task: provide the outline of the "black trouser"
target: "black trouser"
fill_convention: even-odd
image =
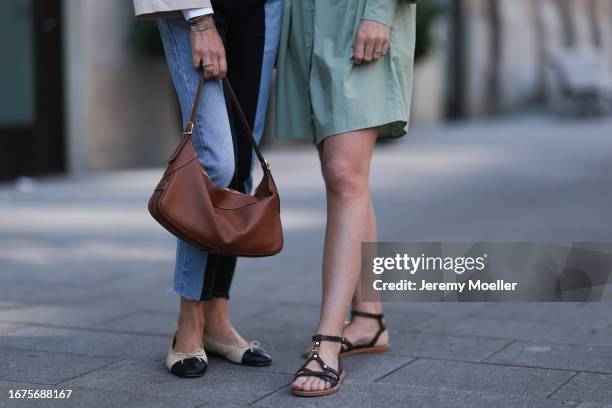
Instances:
[[[215,14],[215,23],[225,46],[228,69],[228,78],[239,100],[251,127],[253,128],[258,105],[265,38],[265,0],[213,0],[212,4]],[[208,261],[205,271],[201,299],[205,300],[217,297],[229,298],[229,293],[237,262],[237,257],[213,254],[209,254]],[[236,169],[229,187],[246,194],[246,185],[251,176],[252,158],[252,149],[246,135],[238,122],[227,97],[226,102],[233,138]]]

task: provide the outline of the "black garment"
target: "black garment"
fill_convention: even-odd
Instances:
[[[265,0],[212,0],[215,22],[224,43],[228,67],[228,78],[242,106],[251,128],[253,128],[258,106],[265,40]],[[237,262],[237,257],[208,254],[200,300],[209,300],[213,298],[229,298],[229,293]],[[251,175],[252,148],[231,107],[226,96],[226,103],[232,131],[236,169],[229,188],[246,193],[246,184]]]

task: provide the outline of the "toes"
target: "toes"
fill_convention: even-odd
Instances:
[[[311,391],[317,391],[318,389],[320,380],[316,378],[311,382],[310,388],[311,386]]]
[[[291,388],[295,390],[299,390],[308,392],[311,391],[319,391],[328,390],[331,388],[331,384],[329,382],[320,379],[316,377],[300,377],[291,384]]]
[[[309,389],[309,385],[310,377],[305,377],[305,379],[303,383],[301,385],[301,390],[306,391],[310,390]]]
[[[305,377],[298,377],[292,384],[292,389],[297,390],[302,390],[303,388],[303,386],[307,378]]]
[[[314,381],[315,383],[315,378],[313,377],[308,377],[308,379],[304,385],[303,389],[306,391],[312,391],[315,389],[313,385]]]

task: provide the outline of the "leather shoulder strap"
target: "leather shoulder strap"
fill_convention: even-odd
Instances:
[[[265,159],[254,137],[245,115],[235,94],[227,78],[223,80],[224,87],[229,97],[230,101],[247,136],[249,141],[255,152],[265,174],[270,172],[270,167],[268,163]],[[200,102],[202,91],[205,85],[205,76],[203,74],[200,80],[191,114],[190,119],[185,128],[183,133],[186,135],[191,135],[196,118],[197,113]]]

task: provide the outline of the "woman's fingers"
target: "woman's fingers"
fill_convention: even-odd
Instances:
[[[204,63],[200,54],[193,53],[192,58],[192,65],[195,67],[193,68],[199,69]]]
[[[388,54],[389,48],[389,42],[390,41],[386,40],[383,42],[382,49],[382,55],[385,56]]]
[[[217,59],[213,59],[212,66],[212,77],[218,79],[219,77],[220,68],[219,65],[219,60]]]
[[[206,31],[191,33],[191,42],[194,67],[198,68],[203,67],[205,76],[208,79],[216,78],[223,79],[227,73],[227,63],[225,51],[223,43],[216,29],[211,29]]]
[[[203,67],[206,79],[223,79],[227,71],[227,64],[225,58],[221,58],[217,56],[204,55],[201,59],[201,63],[200,67]]]
[[[206,79],[209,79],[214,77],[214,67],[213,60],[210,56],[206,55],[205,55],[201,58],[202,64],[202,65]]]
[[[353,46],[353,62],[358,65],[362,63],[364,59],[365,47],[365,40],[359,35],[357,35]]]
[[[365,44],[365,48],[363,61],[366,62],[372,62],[374,59],[375,39],[368,39]]]
[[[358,64],[365,62],[375,61],[383,57],[387,53],[390,33],[389,27],[375,21],[365,19],[361,21],[356,33],[353,49],[353,63]]]
[[[218,59],[219,65],[219,74],[218,76],[220,80],[225,79],[225,78],[227,74],[227,62],[225,54],[225,52],[222,52],[219,57]]]
[[[375,41],[374,45],[373,60],[377,60],[383,57],[384,53],[383,54],[384,48],[385,40],[381,38],[380,38]]]

